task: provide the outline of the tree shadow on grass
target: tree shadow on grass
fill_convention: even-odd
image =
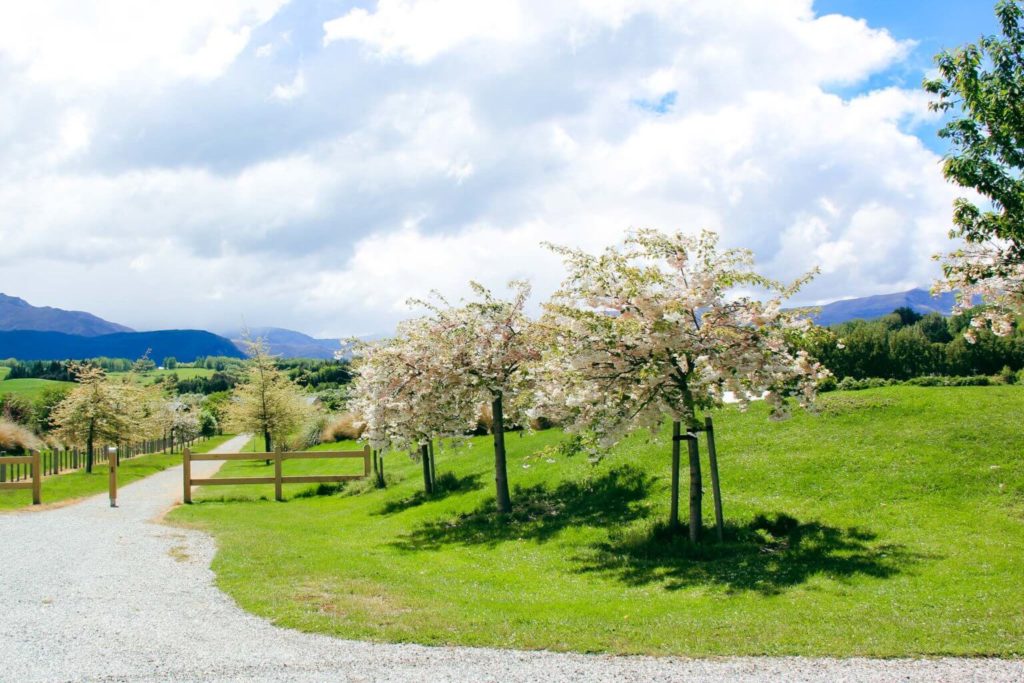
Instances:
[[[381,515],[388,515],[404,511],[427,502],[442,500],[454,494],[478,490],[483,486],[480,474],[472,474],[460,477],[449,472],[438,476],[435,481],[435,488],[433,494],[428,494],[421,490],[410,496],[399,500],[386,502],[376,514]]]
[[[317,486],[305,489],[288,497],[288,499],[300,499],[338,495],[346,489],[346,482],[338,482],[336,483],[319,483]]]
[[[485,499],[474,511],[427,523],[397,540],[393,545],[405,550],[422,550],[437,549],[448,544],[471,545],[495,545],[510,539],[528,539],[544,542],[565,528],[582,526],[601,527],[627,523],[647,516],[649,512],[646,500],[656,479],[631,466],[622,466],[600,476],[578,481],[565,481],[553,489],[540,485],[525,488],[517,487],[513,493],[513,512],[508,515],[497,515],[494,498]]]
[[[709,542],[694,546],[688,541],[685,527],[681,533],[671,533],[664,525],[612,534],[609,540],[594,547],[593,553],[581,558],[580,572],[606,575],[632,586],[661,584],[666,590],[677,590],[696,585],[720,585],[731,592],[750,591],[771,595],[804,583],[816,575],[842,581],[858,576],[886,579],[905,571],[930,556],[910,552],[900,544],[878,543],[876,534],[856,527],[843,529],[816,522],[801,522],[785,513],[770,517],[759,515],[746,525],[726,525],[723,542]]]

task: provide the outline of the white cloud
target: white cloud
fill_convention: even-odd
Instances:
[[[896,88],[866,89],[867,78],[901,63],[911,45],[852,18],[815,16],[809,0],[679,0],[523,1],[386,0],[336,16],[277,16],[277,0],[155,6],[129,3],[14,5],[0,9],[0,288],[39,303],[92,309],[135,327],[182,326],[237,327],[241,319],[338,335],[383,331],[406,314],[405,299],[437,288],[457,299],[471,277],[496,288],[512,277],[532,277],[539,299],[559,282],[560,263],[539,245],[543,239],[597,250],[633,226],[720,230],[726,243],[752,247],[771,274],[786,280],[818,264],[824,273],[805,295],[812,300],[889,291],[906,283],[927,284],[936,271],[928,256],[945,247],[953,191],[941,178],[939,160],[912,132],[930,118],[923,93]],[[636,103],[657,103],[674,92],[674,104],[655,113]],[[843,97],[832,88],[861,83],[861,94]]]
[[[234,60],[248,42],[251,30],[273,16],[286,0],[179,0],[173,3],[141,3],[134,0],[101,0],[85,3],[74,0],[42,0],[31,2],[4,3],[0,8],[0,52],[23,69],[29,79],[72,89],[113,85],[124,79],[182,78],[211,79],[220,75]]]
[[[292,81],[287,84],[280,84],[275,86],[272,92],[272,97],[282,101],[289,101],[301,96],[306,92],[306,83],[303,71],[299,69],[296,73]]]

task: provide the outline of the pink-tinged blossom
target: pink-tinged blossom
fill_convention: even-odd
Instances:
[[[533,394],[525,390],[531,382],[527,364],[539,357],[528,317],[523,312],[531,290],[526,282],[512,282],[512,300],[499,300],[482,286],[472,283],[478,299],[453,307],[441,298],[415,302],[430,309],[430,315],[401,323],[394,338],[375,344],[364,344],[357,346],[354,379],[349,408],[366,422],[366,437],[373,448],[413,449],[432,438],[459,437],[475,428],[481,405],[490,404],[498,394],[504,397],[508,420],[519,425],[526,419],[523,398]]]
[[[571,248],[551,247],[564,258],[569,275],[548,304],[541,325],[548,335],[547,350],[536,374],[543,379],[534,411],[595,433],[602,445],[608,445],[636,427],[656,428],[668,417],[695,429],[699,410],[721,405],[727,391],[745,408],[751,400],[763,398],[771,404],[773,418],[786,417],[791,399],[807,408],[814,402],[818,382],[830,373],[794,343],[811,331],[810,321],[797,310],[783,310],[783,305],[813,274],[786,286],[753,272],[753,254],[743,249],[717,250],[718,235],[709,231],[693,236],[639,229],[622,243],[595,256]],[[770,297],[765,301],[734,294],[739,288],[765,291]]]
[[[936,283],[932,292],[955,292],[954,314],[967,313],[980,299],[985,303],[971,318],[970,326],[965,332],[966,339],[973,343],[976,339],[976,331],[988,327],[996,336],[1006,336],[1012,333],[1015,316],[1024,311],[1024,261],[1020,259],[1019,248],[1009,243],[992,241],[984,243],[969,243],[961,249],[943,257],[943,268],[946,278]]]

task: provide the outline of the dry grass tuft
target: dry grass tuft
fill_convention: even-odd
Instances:
[[[39,450],[43,444],[37,436],[30,430],[18,424],[4,418],[0,418],[0,450],[15,451]]]
[[[366,427],[365,423],[360,420],[352,413],[345,412],[340,414],[328,421],[323,430],[321,437],[321,442],[333,442],[345,440],[358,440],[362,435]]]

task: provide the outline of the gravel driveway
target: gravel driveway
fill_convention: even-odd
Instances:
[[[215,547],[208,535],[163,526],[154,520],[181,498],[181,469],[174,468],[127,486],[121,492],[118,509],[111,509],[104,494],[60,509],[0,515],[0,677],[3,681],[166,680],[221,681],[534,681],[581,680],[650,681],[838,681],[861,680],[908,681],[1024,681],[1024,662],[976,659],[893,660],[774,658],[740,658],[700,660],[600,656],[353,642],[281,629],[244,612],[214,586],[210,564]],[[209,475],[220,463],[193,463],[195,476]],[[227,452],[238,450],[246,440],[242,436],[220,447]]]

